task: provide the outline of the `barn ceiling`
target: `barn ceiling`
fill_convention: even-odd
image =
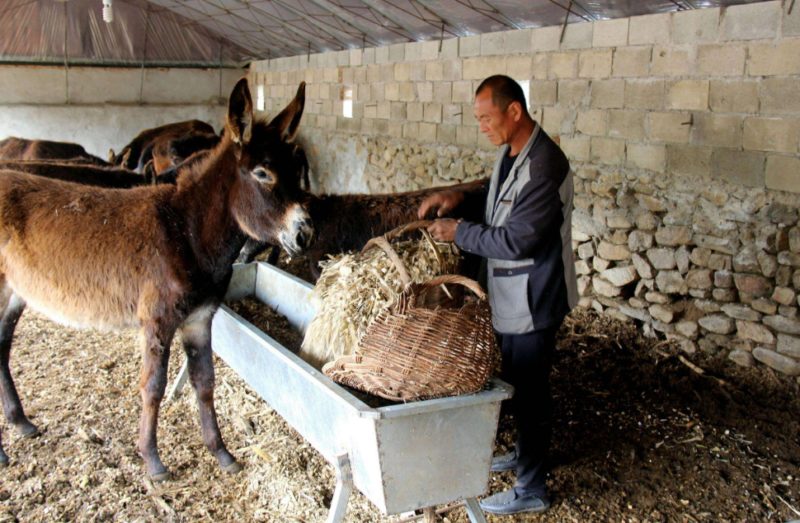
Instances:
[[[111,65],[233,66],[255,60],[414,41],[448,38],[505,30],[561,24],[567,17],[568,23],[616,18],[661,12],[749,3],[762,0],[354,0],[104,0],[112,2],[113,22],[103,22],[102,0],[3,0],[0,4],[0,62]]]

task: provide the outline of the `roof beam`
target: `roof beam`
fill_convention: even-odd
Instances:
[[[378,12],[383,16],[410,33],[413,32],[402,20],[402,16],[412,17],[434,28],[438,31],[441,31],[441,27],[444,22],[440,17],[432,13],[436,19],[435,23],[427,18],[418,14],[415,14],[394,5],[387,1],[381,0],[362,0],[362,2]],[[456,34],[448,31],[447,31],[451,36]]]
[[[307,13],[302,12],[293,2],[275,1],[282,7],[294,13],[302,18],[312,25],[324,32],[340,46],[344,49],[349,47],[354,39],[359,37],[363,37],[363,35],[350,34],[342,31],[322,21]],[[377,43],[369,37],[370,44]],[[320,35],[311,35],[310,38],[318,37]]]

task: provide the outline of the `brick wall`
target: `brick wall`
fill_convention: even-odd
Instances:
[[[273,112],[289,100],[301,79],[308,83],[307,111],[302,126],[322,173],[331,136],[352,141],[363,166],[364,185],[373,191],[400,190],[482,176],[491,164],[493,147],[480,134],[472,114],[472,97],[478,82],[490,74],[503,73],[530,82],[531,110],[549,134],[558,135],[576,173],[575,247],[583,304],[622,318],[635,318],[650,335],[672,337],[688,351],[724,352],[740,365],[766,364],[787,374],[800,376],[800,227],[800,11],[772,1],[718,9],[695,10],[568,25],[561,40],[561,27],[549,27],[278,59],[251,64],[254,82],[265,85],[267,110]],[[353,89],[353,119],[341,117],[343,89]],[[323,174],[320,187],[335,188],[336,173],[330,173],[327,186]],[[476,169],[468,161],[478,161],[484,167]]]

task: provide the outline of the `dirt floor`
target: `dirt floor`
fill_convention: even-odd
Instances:
[[[711,354],[682,355],[670,345],[641,337],[636,327],[579,310],[568,318],[560,334],[553,379],[557,408],[554,431],[553,468],[549,484],[554,500],[552,510],[541,516],[488,517],[489,521],[765,521],[784,522],[800,518],[800,398],[797,382],[764,369],[742,369]],[[159,444],[162,458],[175,477],[170,481],[154,485],[146,479],[135,446],[139,408],[136,332],[113,334],[73,330],[56,325],[28,310],[19,324],[12,357],[12,370],[27,413],[43,432],[39,437],[24,440],[1,421],[3,441],[12,464],[0,470],[0,521],[246,521],[313,522],[325,520],[334,489],[333,469],[218,359],[216,403],[225,442],[245,467],[238,475],[224,474],[202,444],[194,399],[188,387],[176,401],[165,403],[160,416]],[[384,517],[357,491],[351,497],[345,522],[397,521],[398,517]],[[512,437],[512,419],[503,416],[496,450],[506,450]],[[492,474],[489,492],[505,489],[513,482],[512,472]],[[456,507],[440,515],[444,522],[468,522],[464,508]],[[184,357],[176,342],[171,359],[170,377],[174,376]],[[266,317],[280,337],[288,334],[279,319]]]

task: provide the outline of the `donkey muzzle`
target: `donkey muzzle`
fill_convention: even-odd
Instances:
[[[305,212],[298,209],[291,213],[292,217],[291,224],[284,231],[280,233],[279,238],[282,246],[290,256],[298,255],[311,246],[315,238],[315,230],[312,221]]]

